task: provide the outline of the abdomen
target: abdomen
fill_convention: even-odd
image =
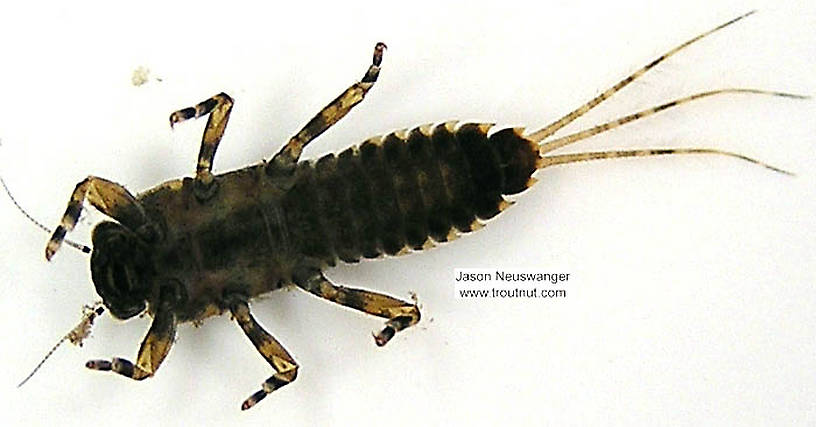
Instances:
[[[355,262],[362,258],[375,258],[384,254],[397,255],[408,249],[421,250],[429,243],[447,241],[453,232],[470,232],[477,220],[487,220],[500,212],[504,203],[503,195],[515,194],[526,189],[539,157],[537,145],[523,137],[513,129],[505,129],[486,136],[490,125],[466,124],[456,128],[451,123],[430,127],[415,128],[403,136],[394,133],[372,139],[337,154],[329,154],[314,162],[303,162],[298,165],[296,184],[284,199],[282,209],[286,216],[287,229],[303,255],[324,260],[330,264],[337,258],[347,262]]]

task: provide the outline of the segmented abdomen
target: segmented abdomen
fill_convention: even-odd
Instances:
[[[466,124],[456,128],[452,122],[431,128],[427,126],[416,128],[403,135],[395,133],[375,138],[337,154],[329,154],[314,162],[303,162],[298,165],[296,184],[287,197],[284,208],[288,230],[303,255],[324,259],[331,263],[337,257],[347,262],[357,262],[361,257],[374,258],[384,254],[395,255],[406,249],[422,250],[430,238],[437,242],[448,241],[452,231],[469,232],[477,219],[486,220],[499,213],[504,203],[503,195],[515,194],[526,189],[539,157],[537,145],[523,137],[513,129],[506,129],[487,135],[490,125]]]

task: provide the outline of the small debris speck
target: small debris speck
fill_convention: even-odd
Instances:
[[[131,78],[131,82],[133,86],[140,86],[148,82],[150,75],[150,71],[147,67],[139,66],[134,70]]]

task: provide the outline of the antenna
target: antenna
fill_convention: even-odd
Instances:
[[[92,306],[87,305],[83,307],[83,316],[79,324],[59,340],[32,371],[22,382],[18,384],[18,388],[24,385],[42,366],[49,357],[56,351],[59,346],[67,340],[73,344],[81,347],[85,338],[89,336],[91,331],[91,327],[96,317],[104,313],[104,308],[100,300]]]

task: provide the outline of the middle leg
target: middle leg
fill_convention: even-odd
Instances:
[[[282,345],[258,323],[252,315],[247,304],[240,297],[230,305],[232,315],[250,340],[261,354],[273,368],[276,372],[262,384],[262,389],[256,392],[243,402],[241,409],[246,411],[274,391],[294,381],[297,377],[298,365]]]
[[[231,97],[222,92],[192,107],[185,108],[174,112],[170,115],[170,123],[171,127],[183,121],[209,114],[209,116],[202,139],[196,170],[196,196],[201,199],[205,199],[212,195],[214,191],[213,183],[212,164],[218,145],[223,136],[234,103]]]

